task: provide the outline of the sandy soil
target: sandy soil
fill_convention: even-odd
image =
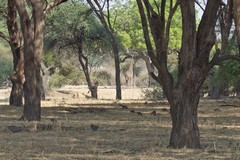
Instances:
[[[167,148],[171,127],[171,122],[169,112],[169,105],[165,100],[159,101],[151,101],[141,100],[141,89],[129,89],[123,90],[123,94],[124,100],[118,101],[114,100],[115,92],[112,88],[99,88],[99,94],[100,100],[95,100],[87,99],[82,93],[87,94],[87,88],[80,86],[76,87],[70,86],[52,91],[47,94],[47,100],[42,102],[42,121],[38,122],[23,122],[18,120],[22,113],[22,108],[7,105],[9,93],[10,89],[0,89],[0,159],[24,160],[28,159],[35,160],[70,160],[74,159],[91,160],[123,160],[127,159],[136,160],[143,160],[206,159],[240,159],[240,99],[234,98],[229,98],[222,100],[201,100],[199,107],[199,123],[202,148],[197,150],[185,149],[171,149]],[[156,115],[150,114],[156,110]],[[121,107],[123,105],[128,107]]]

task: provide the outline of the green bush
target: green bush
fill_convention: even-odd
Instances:
[[[96,81],[101,85],[111,85],[111,81],[112,77],[111,74],[106,71],[98,71],[93,73],[95,81]]]
[[[66,79],[68,79],[62,75],[60,75],[56,73],[54,74],[50,77],[49,84],[50,87],[60,87],[66,83]]]
[[[61,68],[57,68],[54,74],[51,75],[49,81],[49,87],[60,87],[64,85],[75,85],[86,84],[86,82],[85,78],[83,74],[78,68],[73,65],[69,64],[65,64],[64,66],[61,66]]]
[[[8,80],[13,71],[13,65],[11,61],[8,61],[0,60],[0,67],[1,65],[0,70],[0,84],[2,84],[7,78]]]
[[[143,92],[143,95],[144,99],[157,100],[161,100],[159,99],[163,98],[163,92],[161,87],[159,86],[156,87],[147,89],[145,89],[141,92]]]

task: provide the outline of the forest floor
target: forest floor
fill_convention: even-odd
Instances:
[[[87,94],[87,88],[77,87],[69,87],[50,91],[47,95],[46,100],[42,102],[42,120],[39,122],[28,122],[18,121],[22,114],[22,107],[8,106],[8,98],[10,89],[0,89],[0,159],[23,160],[71,160],[73,159],[80,160],[169,160],[180,159],[184,160],[207,159],[240,160],[240,98],[226,98],[218,100],[202,99],[199,105],[198,116],[201,141],[201,149],[173,149],[167,148],[171,127],[171,121],[169,111],[169,106],[166,100],[154,101],[141,100],[141,89],[123,89],[123,96],[124,100],[118,101],[114,100],[115,93],[113,88],[99,88],[99,100],[87,99],[82,93]],[[157,112],[154,115],[153,111]],[[131,100],[127,99],[129,96]]]

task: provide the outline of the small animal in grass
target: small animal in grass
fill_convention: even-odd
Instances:
[[[151,115],[156,116],[157,115],[156,111],[152,111],[151,114]]]
[[[71,113],[74,114],[81,112],[78,108],[67,107],[63,109],[66,109],[64,110],[69,112]]]
[[[100,127],[97,125],[91,124],[90,127],[92,130],[93,131],[98,131],[96,130]]]
[[[122,109],[129,109],[127,105],[120,104],[118,105],[122,107]]]
[[[214,109],[215,112],[221,112],[221,110],[217,108],[218,109]]]
[[[144,115],[140,112],[135,112],[139,115],[142,116]]]
[[[161,110],[164,112],[168,112],[168,109],[164,108]]]
[[[135,113],[135,111],[133,110],[129,111],[132,113]]]
[[[54,123],[55,122],[56,122],[58,121],[54,118],[50,118],[50,121]]]

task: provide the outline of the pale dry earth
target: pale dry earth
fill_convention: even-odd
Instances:
[[[39,122],[28,122],[18,121],[22,113],[22,108],[13,106],[7,106],[10,89],[0,89],[0,159],[23,160],[79,160],[157,160],[173,160],[184,159],[182,160],[209,159],[236,160],[240,159],[240,98],[227,98],[219,100],[214,100],[204,99],[200,102],[198,115],[201,138],[201,149],[194,150],[188,149],[173,149],[167,148],[171,127],[171,121],[169,111],[169,106],[166,100],[154,101],[142,100],[142,89],[131,87],[124,87],[123,92],[123,100],[119,101],[114,100],[115,94],[114,88],[108,87],[99,87],[99,100],[94,100],[86,98],[83,94],[88,94],[88,89],[84,86],[68,86],[63,88],[53,90],[48,92],[46,101],[42,101],[42,120]],[[150,114],[156,110],[156,115]],[[128,110],[127,108],[120,105],[128,106]],[[135,113],[132,113],[134,109]]]

